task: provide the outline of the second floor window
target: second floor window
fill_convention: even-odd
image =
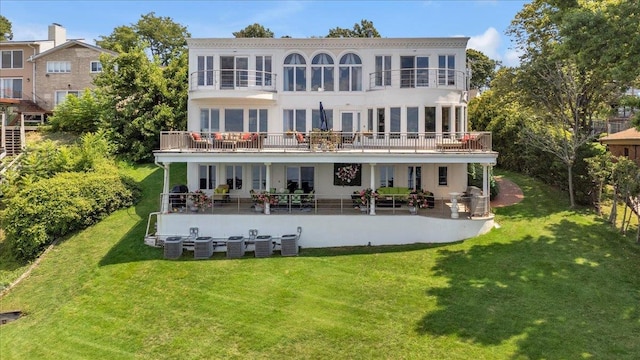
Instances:
[[[375,86],[391,86],[391,56],[375,56]]]
[[[284,91],[306,91],[306,60],[299,54],[295,53],[287,56],[284,62]]]
[[[339,75],[339,91],[362,91],[362,63],[360,57],[352,53],[344,55],[340,60]]]
[[[316,91],[321,88],[325,91],[334,91],[334,61],[328,54],[322,53],[315,56],[312,61],[311,74],[312,74],[311,83],[312,90]]]
[[[99,73],[103,71],[101,62],[99,61],[92,61],[90,65],[90,72],[93,73]]]
[[[221,66],[221,89],[247,88],[248,84],[248,58],[243,56],[223,56],[220,58]]]
[[[214,84],[214,71],[213,67],[214,61],[214,56],[197,56],[197,85],[202,86],[210,86]]]
[[[438,85],[455,85],[455,55],[440,55],[438,63]]]
[[[303,133],[307,132],[306,131],[306,110],[302,109],[295,110],[285,109],[283,112],[283,127],[284,131],[295,131]]]
[[[71,62],[67,61],[48,61],[47,64],[47,73],[70,73],[71,71]]]
[[[220,131],[220,110],[213,108],[204,108],[200,110],[200,126],[201,132],[216,132]]]
[[[2,69],[16,69],[23,68],[23,50],[14,50],[12,51],[2,51],[0,59]]]
[[[256,56],[256,65],[255,63],[256,71],[256,86],[272,86],[272,60],[271,56]]]

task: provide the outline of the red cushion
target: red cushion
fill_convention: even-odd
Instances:
[[[244,133],[243,132],[241,140],[242,139],[243,140],[251,140],[251,133]]]
[[[216,140],[222,140],[223,138],[221,133],[215,133],[214,137],[215,137]]]
[[[302,133],[298,133],[296,134],[297,138],[298,143],[299,142],[303,142],[304,140],[304,135]]]
[[[197,141],[202,140],[202,139],[199,133],[195,133],[195,132],[191,134],[193,139]]]

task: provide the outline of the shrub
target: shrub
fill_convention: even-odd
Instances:
[[[23,189],[15,196],[8,200],[2,218],[3,227],[5,231],[7,248],[19,260],[30,260],[38,256],[43,249],[54,239],[94,224],[115,210],[132,205],[140,197],[140,190],[133,180],[119,175],[115,166],[108,171],[106,166],[101,172],[79,172],[61,173],[50,178],[38,181]]]

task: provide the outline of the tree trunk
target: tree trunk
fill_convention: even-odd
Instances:
[[[570,201],[570,206],[571,208],[575,208],[575,203],[573,187],[573,185],[572,164],[568,164],[567,166],[568,174],[568,185]]]
[[[613,223],[614,228],[616,227],[617,215],[617,190],[614,186],[613,198],[613,202],[611,212],[608,220],[612,225]]]
[[[626,233],[626,220],[628,207],[627,200],[626,202],[627,196],[625,192],[625,195],[623,199],[624,208],[622,221],[621,228],[621,233],[624,234]]]
[[[596,208],[596,212],[599,218],[600,217],[602,216],[602,204],[601,204],[603,188],[604,185],[603,184],[601,180],[598,184],[597,189]]]

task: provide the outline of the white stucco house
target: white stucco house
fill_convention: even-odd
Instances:
[[[198,234],[221,239],[238,235],[247,235],[251,229],[276,237],[302,229],[299,246],[314,247],[452,242],[476,236],[490,230],[494,226],[489,204],[489,173],[498,155],[491,147],[491,133],[470,131],[467,122],[467,102],[469,78],[465,53],[468,37],[445,38],[229,38],[188,38],[189,59],[188,130],[162,132],[160,149],[154,152],[156,163],[166,171],[160,211],[153,213],[145,242],[155,246],[170,236],[188,236],[191,228],[198,228]],[[188,191],[206,193],[204,210],[196,212],[191,197],[172,195],[169,180],[171,164],[186,163]],[[467,199],[468,164],[480,164],[484,175],[483,188]],[[431,205],[411,213],[407,193],[412,190],[423,190],[434,195]],[[366,210],[360,211],[351,194],[367,188],[385,192],[366,204]],[[255,203],[255,194],[270,193],[270,204]]]

